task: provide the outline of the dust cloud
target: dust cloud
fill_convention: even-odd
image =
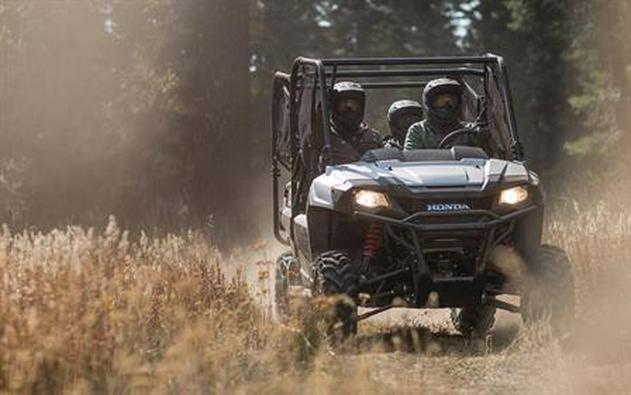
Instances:
[[[134,2],[85,1],[24,2],[0,0],[0,220],[15,228],[50,229],[68,224],[103,225],[110,214],[116,215],[122,228],[177,229],[195,227],[227,245],[241,245],[227,260],[256,263],[261,269],[245,268],[249,277],[270,284],[269,267],[280,248],[270,239],[269,185],[266,170],[266,128],[253,128],[248,76],[248,23],[233,18],[247,18],[247,11],[234,16],[211,0],[198,8],[157,2],[155,7],[143,7]],[[465,342],[455,337],[444,311],[431,319],[422,314],[407,327],[424,326],[421,336],[439,344],[433,352],[376,353],[371,347],[327,359],[333,366],[363,364],[387,383],[399,380],[397,385],[422,383],[446,392],[467,388],[488,392],[517,389],[526,392],[628,392],[631,387],[631,235],[631,210],[628,206],[631,183],[627,155],[631,145],[624,140],[604,161],[575,158],[549,174],[568,176],[562,188],[550,189],[546,241],[567,249],[576,277],[577,313],[573,336],[560,343],[541,342],[538,336],[522,332],[513,318],[501,315],[495,334],[495,348],[488,354],[462,352]],[[396,336],[383,336],[383,324],[366,330],[364,340],[385,339],[392,345]],[[312,382],[338,382],[332,369],[321,369]],[[235,38],[226,44],[218,37],[218,28]],[[367,387],[363,374],[348,382]],[[402,323],[400,316],[386,318],[387,325]],[[299,389],[300,379],[283,388]]]
[[[67,1],[22,1],[2,0],[0,7],[0,220],[15,228],[32,227],[46,229],[73,224],[105,226],[109,215],[114,213],[122,227],[150,231],[200,228],[217,240],[252,239],[254,232],[247,230],[258,207],[249,184],[263,173],[267,159],[263,155],[267,133],[251,127],[253,114],[250,98],[248,8],[247,1],[227,7],[222,1],[193,2],[182,5],[169,2]]]

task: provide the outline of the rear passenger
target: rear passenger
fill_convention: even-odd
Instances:
[[[412,100],[400,100],[393,103],[388,110],[387,118],[391,134],[384,138],[384,147],[391,148],[403,149],[404,144],[407,131],[412,124],[422,121],[423,117],[423,110],[421,104]]]

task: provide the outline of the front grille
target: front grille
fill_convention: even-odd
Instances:
[[[493,207],[494,197],[492,196],[485,196],[487,197],[463,199],[444,199],[410,198],[399,198],[398,201],[401,206],[409,215],[418,212],[427,212],[430,205],[451,205],[456,208],[460,205],[465,205],[471,209],[484,210],[489,210]],[[451,210],[445,210],[445,212],[449,212]],[[440,210],[435,211],[440,213]]]

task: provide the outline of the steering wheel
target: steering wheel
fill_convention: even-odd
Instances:
[[[474,135],[478,134],[479,130],[477,126],[468,126],[451,132],[444,137],[441,141],[439,145],[439,149],[444,149],[451,145],[458,137],[469,134]]]

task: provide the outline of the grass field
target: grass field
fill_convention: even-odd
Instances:
[[[628,246],[631,213],[609,212],[604,205],[588,211],[577,210],[570,221],[560,215],[549,224],[546,239],[567,249],[574,265],[578,301],[576,335],[563,343],[546,340],[536,331],[525,333],[515,317],[501,316],[489,348],[482,351],[453,334],[453,328],[439,313],[405,320],[394,317],[398,329],[378,320],[362,326],[356,342],[345,349],[330,349],[317,322],[327,303],[312,304],[301,319],[287,325],[274,324],[260,301],[269,297],[270,252],[262,245],[225,258],[196,232],[153,239],[143,236],[133,243],[112,219],[105,230],[70,227],[45,234],[28,232],[14,233],[5,228],[0,235],[0,392],[212,393],[418,393],[424,391],[474,393],[595,393],[628,392],[631,387],[631,323],[628,294],[631,287],[631,253]]]

